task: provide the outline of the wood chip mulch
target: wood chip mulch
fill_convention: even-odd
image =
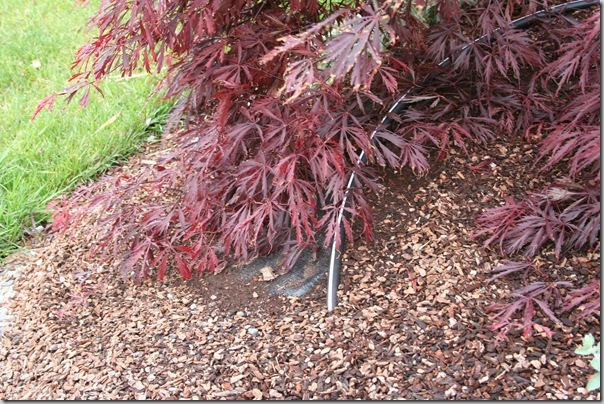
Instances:
[[[150,281],[138,286],[123,284],[119,277],[111,277],[81,306],[66,310],[82,288],[78,285],[83,273],[95,280],[111,272],[88,255],[90,244],[86,238],[51,235],[5,261],[4,269],[20,273],[14,285],[15,295],[6,305],[16,317],[0,338],[0,398],[9,400],[38,399],[204,399],[491,399],[600,400],[600,391],[588,392],[584,387],[592,371],[587,358],[573,354],[583,335],[591,332],[600,341],[600,319],[592,315],[573,325],[566,317],[561,327],[545,319],[539,321],[557,331],[551,339],[537,333],[529,341],[514,333],[506,342],[496,345],[485,308],[521,284],[517,279],[504,279],[485,286],[490,272],[503,258],[494,251],[485,251],[472,236],[476,214],[503,201],[503,195],[519,195],[540,189],[544,180],[533,178],[523,163],[534,160],[531,146],[501,142],[487,150],[477,146],[468,151],[471,162],[493,161],[482,174],[469,171],[468,157],[459,152],[436,164],[426,176],[419,178],[407,173],[384,172],[385,193],[376,202],[376,242],[367,244],[359,240],[348,246],[343,263],[338,308],[331,314],[326,311],[324,282],[302,299],[267,295],[266,283],[237,281],[226,272],[185,283],[174,276],[164,284]],[[599,272],[600,257],[597,251],[585,251],[558,262],[548,262],[556,279],[581,284]],[[140,165],[141,157],[134,157],[129,164]],[[91,231],[85,227],[78,234],[85,235]]]

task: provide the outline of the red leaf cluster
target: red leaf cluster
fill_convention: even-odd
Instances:
[[[497,136],[516,136],[528,140],[541,132],[540,173],[564,166],[569,177],[535,195],[497,207],[478,218],[478,236],[488,235],[485,245],[498,244],[502,252],[532,256],[550,242],[558,255],[584,246],[599,246],[600,200],[599,108],[600,98],[599,12],[589,11],[574,17],[554,16],[539,18],[531,30],[514,29],[510,24],[516,18],[552,5],[532,0],[462,2],[455,0],[424,1],[419,8],[414,1],[340,2],[308,0],[264,2],[188,0],[106,0],[90,22],[99,34],[77,52],[71,86],[60,93],[70,99],[83,90],[85,104],[90,86],[115,71],[128,76],[141,67],[148,71],[167,69],[159,88],[167,98],[177,100],[166,129],[173,132],[173,152],[138,177],[109,179],[76,194],[54,213],[58,228],[99,209],[99,226],[108,225],[97,246],[107,259],[118,261],[123,275],[141,280],[155,273],[160,280],[174,267],[185,280],[197,272],[219,270],[230,261],[244,262],[254,256],[278,252],[283,255],[283,270],[290,268],[303,248],[316,247],[323,232],[326,244],[340,237],[337,219],[351,171],[356,179],[347,209],[360,224],[366,237],[371,238],[372,213],[360,186],[379,190],[373,165],[408,166],[418,173],[428,170],[432,153],[441,158],[453,146],[465,148],[468,142],[487,142]],[[529,313],[536,304],[552,319],[535,290],[518,293]],[[397,113],[388,108],[398,100],[397,89],[411,89]],[[524,270],[523,265],[503,268],[498,276]],[[35,114],[55,101],[54,93],[40,103]],[[344,229],[352,240],[351,221],[344,217]],[[366,156],[368,165],[359,164],[361,155]],[[520,308],[504,311],[511,316]]]
[[[494,331],[498,331],[497,340],[503,340],[508,333],[517,328],[522,329],[524,338],[530,338],[534,329],[545,332],[547,336],[553,335],[553,331],[548,327],[534,323],[535,309],[538,308],[552,321],[557,324],[561,325],[562,321],[555,315],[550,306],[559,307],[563,304],[559,289],[570,286],[569,282],[558,281],[560,282],[535,282],[511,293],[510,296],[516,299],[511,303],[497,303],[488,307],[487,310],[496,312],[492,319],[495,322],[489,327]],[[521,319],[512,318],[517,311],[522,313]]]

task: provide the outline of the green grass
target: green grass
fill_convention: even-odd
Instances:
[[[52,112],[43,111],[33,122],[30,118],[38,102],[47,95],[64,87],[71,73],[69,67],[76,51],[92,33],[86,33],[86,20],[97,8],[100,0],[93,0],[88,7],[73,7],[74,0],[23,0],[19,1],[0,1],[0,261],[23,242],[24,230],[49,218],[44,208],[51,199],[96,175],[136,151],[138,145],[146,136],[146,119],[165,115],[167,105],[146,99],[154,85],[154,78],[148,75],[122,80],[110,77],[101,87],[106,97],[93,92],[88,108],[80,108],[76,99],[68,108],[62,99],[58,99]]]

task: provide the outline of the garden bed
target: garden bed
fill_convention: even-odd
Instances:
[[[61,313],[71,299],[68,294],[81,291],[74,276],[88,272],[91,281],[100,279],[111,270],[89,257],[94,224],[82,224],[70,238],[53,234],[32,242],[29,249],[6,260],[2,273],[20,274],[13,286],[16,294],[6,305],[15,317],[0,339],[0,396],[4,399],[385,399],[600,399],[600,392],[588,392],[584,387],[592,371],[586,358],[573,353],[584,334],[591,333],[600,341],[600,320],[592,315],[574,324],[565,318],[561,327],[544,318],[537,321],[556,330],[551,339],[538,332],[531,341],[513,333],[507,341],[497,344],[487,316],[487,307],[522,284],[518,278],[504,278],[487,285],[488,273],[503,259],[494,251],[485,251],[473,237],[475,215],[502,202],[504,195],[519,195],[540,189],[549,179],[533,177],[526,167],[534,157],[534,146],[500,140],[488,149],[473,145],[466,156],[455,150],[419,179],[406,170],[401,173],[383,171],[385,189],[381,198],[374,198],[376,243],[355,240],[344,253],[338,307],[330,314],[325,307],[325,282],[300,299],[268,294],[268,282],[238,280],[228,271],[185,282],[174,269],[163,283],[149,281],[139,286],[124,284],[114,275],[85,304]],[[600,268],[600,253],[585,250],[557,263],[546,249],[538,258],[550,266],[552,280],[567,280],[582,286]],[[123,170],[136,171],[145,166],[148,156],[133,157]],[[483,171],[470,170],[469,160],[474,166],[486,160]]]

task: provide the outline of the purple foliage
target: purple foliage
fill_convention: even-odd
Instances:
[[[357,185],[379,191],[378,177],[372,165],[406,166],[419,173],[429,169],[432,156],[442,157],[454,146],[465,148],[469,142],[487,143],[499,135],[530,139],[532,133],[543,133],[535,176],[561,168],[569,175],[535,195],[517,200],[507,196],[505,205],[491,209],[479,217],[477,237],[487,236],[484,246],[497,245],[504,254],[522,253],[530,258],[550,243],[558,256],[587,246],[599,247],[600,190],[600,19],[599,10],[585,11],[578,16],[543,18],[530,30],[510,29],[511,20],[553,4],[534,0],[464,2],[456,0],[410,1],[338,2],[311,0],[276,1],[136,0],[104,0],[90,23],[99,32],[76,53],[70,87],[41,101],[34,115],[51,108],[59,94],[71,101],[78,93],[83,106],[98,82],[113,72],[128,76],[138,69],[166,73],[157,90],[177,102],[169,121],[172,153],[138,176],[107,178],[88,188],[82,188],[54,211],[54,229],[65,229],[97,209],[99,225],[109,224],[96,249],[105,259],[117,262],[123,276],[142,280],[154,274],[161,280],[173,268],[186,280],[196,272],[218,271],[228,263],[277,252],[283,256],[283,270],[290,268],[303,248],[317,245],[319,232],[326,234],[325,244],[340,237],[336,221],[350,171],[355,172]],[[535,306],[555,321],[543,294],[553,290],[550,282],[532,290],[516,291],[517,303],[497,313],[497,330],[509,329],[512,314],[524,310],[522,328],[530,331]],[[351,220],[359,221],[365,237],[371,239],[372,213],[365,194],[354,191],[348,208],[353,219],[344,219],[344,228],[352,241]],[[421,83],[421,88],[401,114],[391,116],[392,125],[376,128],[399,92]],[[523,264],[507,264],[494,278],[529,269]],[[368,165],[357,165],[361,152],[368,156]],[[437,66],[444,57],[451,57],[450,67]],[[472,41],[483,35],[491,35],[492,41]]]

